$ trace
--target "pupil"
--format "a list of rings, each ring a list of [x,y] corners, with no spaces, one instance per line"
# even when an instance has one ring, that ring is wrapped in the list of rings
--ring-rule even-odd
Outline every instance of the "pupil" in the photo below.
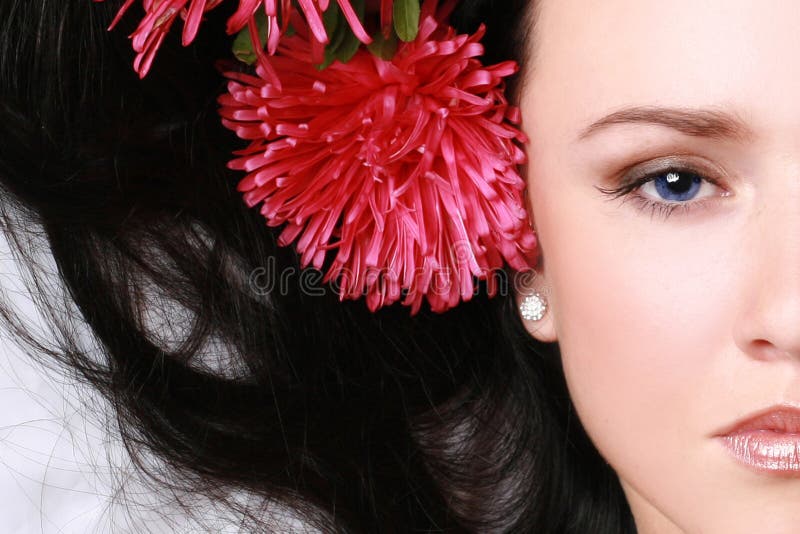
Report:
[[[683,201],[688,200],[694,196],[701,186],[702,179],[697,174],[674,171],[660,175],[654,182],[660,196],[666,200],[675,201]]]
[[[671,190],[677,193],[684,193],[690,189],[693,185],[694,179],[683,179],[681,173],[671,172],[666,175],[666,180]]]

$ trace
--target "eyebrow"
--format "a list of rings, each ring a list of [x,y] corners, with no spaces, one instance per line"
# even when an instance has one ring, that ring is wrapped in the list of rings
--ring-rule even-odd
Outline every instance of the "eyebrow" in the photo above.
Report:
[[[603,117],[582,130],[575,141],[582,141],[600,131],[619,124],[651,124],[665,126],[676,130],[688,136],[735,140],[740,142],[753,140],[754,134],[747,124],[738,115],[718,109],[708,108],[697,109],[692,108],[649,106],[636,106],[621,109]]]

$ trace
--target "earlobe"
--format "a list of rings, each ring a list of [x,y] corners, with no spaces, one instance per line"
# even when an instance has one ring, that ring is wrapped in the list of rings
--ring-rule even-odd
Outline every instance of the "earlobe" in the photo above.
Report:
[[[557,337],[553,317],[552,305],[547,296],[547,292],[544,287],[536,287],[527,284],[518,288],[515,295],[517,309],[523,324],[528,332],[539,341],[548,343],[557,341]],[[534,278],[539,278],[533,270]]]

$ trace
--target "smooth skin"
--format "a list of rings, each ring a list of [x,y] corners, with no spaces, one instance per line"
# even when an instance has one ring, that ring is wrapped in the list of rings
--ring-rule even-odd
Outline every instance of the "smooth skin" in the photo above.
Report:
[[[617,472],[641,534],[800,532],[800,478],[756,473],[736,461],[712,436],[742,417],[780,402],[800,406],[800,2],[793,0],[644,0],[542,0],[534,42],[536,60],[527,66],[521,100],[524,129],[530,137],[527,172],[529,206],[542,251],[534,287],[549,300],[544,320],[527,324],[531,334],[543,342],[559,342],[567,383],[579,417],[597,448]],[[653,181],[617,200],[597,188],[615,188],[625,176],[678,162],[705,178],[690,199],[661,195]],[[616,111],[638,106],[674,108],[690,113],[622,118],[579,139],[589,125]],[[685,205],[667,216],[641,204],[647,200]]]

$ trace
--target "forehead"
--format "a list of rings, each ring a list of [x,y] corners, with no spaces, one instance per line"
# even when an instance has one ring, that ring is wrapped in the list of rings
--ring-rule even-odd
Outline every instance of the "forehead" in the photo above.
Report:
[[[548,100],[551,107],[559,102],[565,104],[562,113],[586,119],[624,105],[671,105],[704,107],[710,105],[743,108],[762,117],[771,116],[776,120],[800,119],[800,57],[800,2],[793,0],[672,0],[668,2],[651,0],[542,0],[538,6],[534,39],[536,51],[533,68],[528,69],[523,100],[531,93]]]

